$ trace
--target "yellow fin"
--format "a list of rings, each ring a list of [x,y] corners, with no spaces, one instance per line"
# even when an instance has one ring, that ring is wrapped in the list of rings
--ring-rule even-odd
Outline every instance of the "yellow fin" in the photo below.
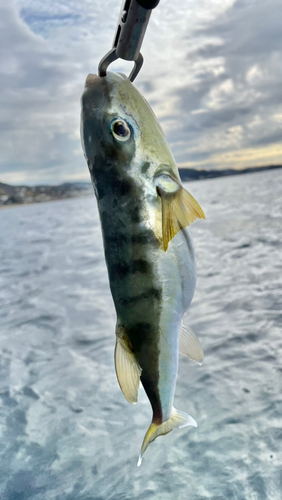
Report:
[[[188,191],[184,189],[180,182],[173,179],[168,174],[161,174],[155,180],[158,194],[161,198],[162,208],[162,236],[163,250],[166,251],[170,241],[179,231],[188,226],[198,218],[205,218],[204,212],[198,203]]]
[[[201,365],[204,359],[204,354],[200,342],[194,332],[188,327],[186,327],[182,324],[181,326],[179,340],[179,349],[180,353],[195,361]]]
[[[179,411],[172,407],[172,413],[170,418],[166,421],[159,425],[152,422],[144,438],[141,449],[137,465],[140,466],[142,462],[142,457],[148,446],[151,442],[155,440],[158,436],[167,434],[171,431],[176,428],[180,428],[188,426],[192,426],[197,427],[196,421],[189,415],[183,412]]]
[[[116,373],[119,384],[124,396],[128,402],[132,404],[136,404],[138,399],[138,392],[140,381],[141,369],[136,360],[134,355],[124,339],[117,337],[115,351],[115,365]]]

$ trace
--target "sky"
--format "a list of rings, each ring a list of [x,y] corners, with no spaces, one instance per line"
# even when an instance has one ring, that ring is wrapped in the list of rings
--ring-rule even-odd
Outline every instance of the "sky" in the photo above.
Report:
[[[153,10],[142,48],[144,65],[134,83],[151,105],[163,128],[178,166],[200,169],[240,168],[282,163],[282,0],[173,0],[160,0],[158,7]],[[89,175],[80,144],[80,99],[87,73],[96,73],[100,59],[111,48],[121,5],[121,0],[10,0],[0,0],[0,181],[12,184],[57,184],[67,181],[89,181]],[[110,70],[129,73],[133,64],[120,60],[110,66]]]

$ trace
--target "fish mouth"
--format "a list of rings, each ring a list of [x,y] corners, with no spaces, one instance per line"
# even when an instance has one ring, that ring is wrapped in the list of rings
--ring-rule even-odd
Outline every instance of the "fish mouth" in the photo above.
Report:
[[[104,78],[96,74],[91,74],[90,72],[86,78],[85,84],[85,88],[90,87],[93,85],[97,84],[98,81],[118,81],[119,79],[123,80],[127,80],[127,76],[124,74],[120,72],[116,73],[111,72],[107,72],[107,74]]]
[[[85,83],[85,88],[91,87],[91,86],[96,84],[99,79],[100,81],[100,77],[98,75],[89,73],[87,77]]]

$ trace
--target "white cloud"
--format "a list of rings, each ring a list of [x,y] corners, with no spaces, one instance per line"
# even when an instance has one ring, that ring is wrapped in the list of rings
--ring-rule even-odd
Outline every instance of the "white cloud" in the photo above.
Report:
[[[258,64],[255,64],[248,70],[246,75],[246,79],[249,84],[254,85],[258,84],[262,80],[263,74],[263,73]]]
[[[153,107],[163,126],[177,161],[193,163],[197,166],[214,166],[214,158],[221,159],[221,155],[233,151],[248,151],[247,163],[252,148],[257,152],[260,141],[266,148],[281,142],[282,90],[281,84],[282,74],[282,10],[280,0],[270,0],[269,4],[240,0],[179,0],[176,7],[172,2],[161,2],[152,14],[142,49],[145,62],[136,83]],[[121,2],[114,0],[105,0],[101,3],[96,0],[51,0],[47,2],[36,0],[17,0],[16,3],[1,3],[0,8],[0,87],[0,180],[34,183],[53,182],[75,178],[88,179],[88,171],[80,147],[79,129],[80,97],[86,75],[90,72],[96,72],[99,61],[111,46]],[[128,72],[128,64],[119,60],[113,67],[117,70]],[[244,153],[236,159],[244,166]],[[263,157],[258,153],[258,163]],[[275,154],[271,148],[271,158]]]
[[[263,124],[263,121],[259,115],[255,115],[251,121],[249,121],[248,125],[247,123],[247,127],[250,129],[255,129],[259,127]]]

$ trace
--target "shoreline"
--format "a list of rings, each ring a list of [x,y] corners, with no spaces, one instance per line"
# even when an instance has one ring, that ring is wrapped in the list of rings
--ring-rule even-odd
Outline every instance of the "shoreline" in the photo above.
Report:
[[[48,203],[54,201],[60,201],[79,198],[84,198],[94,196],[93,188],[91,183],[66,183],[56,186],[35,186],[31,187],[25,186],[13,186],[6,184],[0,182],[0,209],[4,209],[14,207],[32,205],[42,203]],[[229,177],[248,174],[258,173],[282,169],[282,165],[275,165],[264,167],[256,167],[239,170],[230,169],[218,171],[214,170],[209,171],[188,169],[179,169],[179,171],[182,182],[193,182],[212,179]],[[5,199],[3,203],[3,198]]]
[[[12,203],[5,205],[0,205],[0,210],[8,209],[12,208],[23,207],[47,203],[61,201],[66,201],[76,199],[92,197],[92,194],[81,194],[83,195],[65,197],[59,198],[54,198],[49,200],[37,201],[33,201],[25,203]],[[94,191],[93,192],[93,196],[95,196]]]

